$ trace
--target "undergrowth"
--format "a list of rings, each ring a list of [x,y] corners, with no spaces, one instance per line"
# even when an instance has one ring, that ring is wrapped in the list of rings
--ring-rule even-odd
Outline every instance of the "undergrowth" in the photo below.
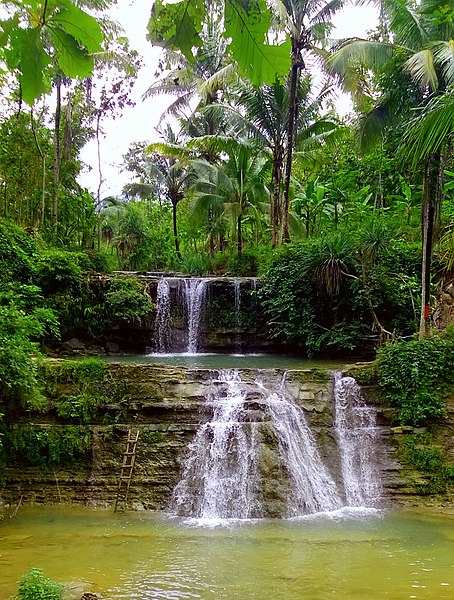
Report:
[[[445,408],[445,399],[454,381],[454,332],[448,330],[444,335],[422,340],[412,341],[405,344],[388,345],[379,350],[377,366],[380,386],[385,398],[389,403],[397,408],[397,415],[401,424],[414,424],[426,423],[443,416]]]

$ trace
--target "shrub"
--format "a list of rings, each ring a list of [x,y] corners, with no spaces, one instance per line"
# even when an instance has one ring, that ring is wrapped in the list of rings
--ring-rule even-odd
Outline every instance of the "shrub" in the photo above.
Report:
[[[110,285],[104,296],[104,307],[111,326],[123,322],[131,322],[144,316],[152,310],[153,305],[150,299],[144,292],[143,284],[139,280],[132,278],[120,278],[111,280]]]
[[[46,295],[54,294],[58,292],[73,293],[79,293],[83,282],[83,274],[84,270],[82,265],[87,262],[87,256],[82,253],[76,252],[72,252],[56,249],[48,249],[42,253],[37,263],[36,268],[35,282],[41,287]]]
[[[403,439],[400,445],[400,452],[401,456],[406,463],[420,471],[427,477],[427,482],[418,486],[419,493],[424,494],[442,493],[446,491],[446,485],[454,480],[454,468],[445,462],[441,450],[437,446],[433,445],[433,437],[429,434],[410,434]]]
[[[259,294],[265,309],[271,337],[291,347],[311,353],[322,351],[358,351],[371,354],[379,335],[372,329],[377,320],[387,331],[395,331],[398,337],[413,333],[415,329],[415,313],[420,284],[414,273],[416,253],[415,247],[401,243],[396,244],[397,257],[394,263],[390,260],[390,244],[385,246],[383,228],[376,225],[365,228],[356,238],[352,232],[342,231],[320,240],[309,240],[284,247],[275,253]]]
[[[12,280],[25,283],[30,283],[34,270],[34,261],[39,254],[37,245],[30,236],[27,235],[24,230],[20,228],[12,222],[1,219],[0,222],[0,283],[7,282]]]
[[[64,586],[44,577],[42,570],[37,568],[33,568],[19,580],[19,586],[17,600],[61,600],[63,594]]]
[[[45,470],[52,469],[59,466],[76,466],[84,460],[91,446],[91,434],[88,428],[79,426],[67,426],[49,427],[29,424],[18,427],[7,431],[7,444],[5,444],[5,450],[8,455],[9,462],[16,463],[24,462],[26,464]]]
[[[57,404],[57,414],[61,417],[68,419],[74,419],[81,423],[89,423],[96,415],[104,399],[101,395],[86,393],[68,396],[62,401]]]
[[[197,276],[204,276],[209,275],[212,271],[212,264],[210,256],[207,254],[188,254],[182,258],[182,260],[177,263],[178,270],[185,274]]]
[[[454,375],[452,367],[454,363],[454,339],[447,336],[440,336],[429,339],[414,341],[404,344],[388,345],[378,351],[378,372],[380,385],[385,397],[390,403],[398,408],[398,418],[402,424],[415,424],[440,417],[444,411],[444,398],[447,385],[454,383]]]
[[[55,315],[51,310],[38,308],[27,314],[19,305],[0,306],[0,397],[9,402],[19,402],[23,405],[34,406],[39,404],[43,398],[37,384],[37,363],[33,356],[40,356],[39,347],[36,340],[43,336],[48,328],[56,329]]]
[[[150,298],[147,294],[143,282],[130,276],[110,280],[97,290],[96,299],[84,307],[84,324],[93,336],[100,336],[105,332],[127,323],[131,323],[142,318],[151,312],[154,306]]]
[[[44,361],[40,366],[39,374],[47,395],[58,402],[56,407],[58,415],[66,419],[75,420],[80,423],[88,423],[95,417],[106,396],[105,392],[107,367],[105,362],[96,358],[85,358],[80,360]],[[62,388],[67,383],[71,383],[71,389],[77,393],[60,398]]]

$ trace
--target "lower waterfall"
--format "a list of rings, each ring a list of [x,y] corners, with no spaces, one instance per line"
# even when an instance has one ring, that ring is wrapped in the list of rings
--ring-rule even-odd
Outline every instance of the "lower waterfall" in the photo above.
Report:
[[[360,388],[353,377],[343,377],[341,372],[334,372],[334,406],[335,414],[334,427],[340,453],[341,468],[347,506],[357,507],[374,507],[379,503],[381,496],[381,484],[376,465],[377,431],[375,410],[366,405],[362,397]]]
[[[358,386],[353,378],[334,373],[334,425],[332,429],[337,445],[336,457],[343,483],[337,484],[322,460],[314,435],[306,420],[304,412],[286,389],[286,374],[277,381],[275,373],[259,372],[260,377],[253,381],[243,381],[238,370],[221,370],[212,383],[214,390],[208,395],[207,404],[212,410],[212,418],[200,425],[189,447],[180,482],[176,485],[171,499],[170,508],[176,515],[207,519],[245,519],[272,516],[293,517],[336,510],[345,507],[376,507],[380,498],[380,482],[373,460],[376,427],[374,410],[364,404]],[[279,511],[270,510],[262,490],[267,486],[274,503],[280,503]],[[263,466],[271,461],[271,468]]]

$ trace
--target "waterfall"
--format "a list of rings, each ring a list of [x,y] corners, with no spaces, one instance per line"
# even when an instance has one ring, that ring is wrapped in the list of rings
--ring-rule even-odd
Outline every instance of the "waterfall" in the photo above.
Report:
[[[155,332],[155,343],[157,352],[162,353],[168,351],[170,343],[170,311],[171,303],[169,282],[165,278],[161,278],[157,286],[156,309]]]
[[[187,352],[194,355],[197,351],[199,340],[199,331],[203,305],[206,294],[207,286],[210,279],[194,278],[184,278],[182,281],[184,297],[186,305],[186,311],[188,326],[188,335]]]
[[[297,516],[305,514],[333,510],[343,506],[336,485],[322,462],[313,434],[307,423],[302,409],[285,394],[284,388],[285,374],[281,385],[274,390],[270,390],[264,383],[258,382],[259,387],[262,391],[264,404],[272,419],[275,431],[279,453],[284,469],[288,473],[289,481],[289,493],[287,509],[287,516]]]
[[[260,460],[261,430],[270,420],[274,431],[282,478],[286,479],[287,497],[286,517],[336,509],[342,505],[336,486],[322,462],[312,433],[306,422],[302,409],[287,396],[282,385],[272,389],[269,382],[244,383],[237,370],[221,370],[216,383],[217,391],[209,395],[208,402],[213,407],[213,416],[210,421],[201,425],[188,449],[188,456],[181,479],[174,491],[171,502],[171,509],[179,515],[207,518],[247,518],[263,516],[260,504]],[[263,414],[262,421],[256,419],[257,406]]]
[[[334,372],[334,388],[335,418],[334,425],[336,437],[340,452],[341,468],[347,505],[355,507],[362,506],[375,507],[381,498],[381,485],[379,476],[376,466],[376,459],[374,455],[377,447],[377,438],[376,415],[374,409],[364,403],[359,386],[353,377],[343,377],[341,372]]]
[[[242,383],[237,371],[224,370],[220,372],[218,381],[221,385],[220,391],[209,396],[208,402],[213,405],[213,416],[211,421],[200,426],[189,448],[189,454],[180,482],[175,488],[171,502],[171,508],[178,514],[195,517],[212,518],[249,518],[257,515],[256,493],[258,469],[257,458],[257,424],[244,422],[246,392],[240,388]]]

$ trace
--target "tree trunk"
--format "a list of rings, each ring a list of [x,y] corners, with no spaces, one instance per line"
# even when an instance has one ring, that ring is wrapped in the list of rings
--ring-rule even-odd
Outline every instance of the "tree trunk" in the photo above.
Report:
[[[290,241],[289,226],[289,195],[291,174],[293,149],[295,133],[295,127],[297,91],[298,76],[303,64],[301,54],[292,39],[293,50],[292,51],[292,62],[288,119],[287,148],[286,165],[284,179],[283,207],[282,212],[282,240],[286,242]]]
[[[39,214],[37,218],[37,223],[38,229],[42,229],[44,225],[45,217],[45,207],[46,185],[46,156],[43,151],[40,145],[38,135],[36,130],[35,123],[33,115],[33,109],[30,113],[31,122],[31,126],[36,146],[38,150],[41,160],[42,171],[41,180],[41,197]]]
[[[424,167],[423,180],[421,216],[422,238],[422,266],[421,309],[419,335],[419,339],[423,339],[429,334],[430,324],[430,285],[431,263],[433,237],[435,206],[434,197],[434,173],[438,178],[438,173],[434,168],[434,159],[433,157],[426,160]]]
[[[61,156],[60,145],[60,133],[61,111],[61,81],[58,79],[56,86],[56,105],[54,131],[54,150],[53,173],[53,191],[51,217],[51,222],[54,233],[57,233],[58,208],[59,197],[60,175]]]
[[[103,181],[102,169],[101,154],[101,143],[100,136],[101,132],[100,128],[100,124],[102,113],[100,110],[97,112],[96,123],[96,128],[95,133],[97,149],[98,180],[98,185],[96,197],[96,205],[95,209],[98,213],[97,232],[97,247],[99,252],[101,245],[101,221],[99,217],[99,213],[101,209],[102,204],[101,197],[101,193]]]
[[[272,185],[273,193],[271,209],[272,239],[272,247],[275,248],[279,246],[280,239],[279,238],[279,229],[281,218],[281,192],[282,170],[282,150],[279,148],[275,150],[273,157],[272,178]]]
[[[237,246],[238,256],[241,256],[242,254],[243,241],[242,238],[242,217],[241,213],[238,217],[237,222]]]
[[[177,257],[181,260],[182,256],[181,255],[178,236],[177,225],[177,205],[178,201],[176,201],[172,200],[172,207],[173,229],[174,241]]]

